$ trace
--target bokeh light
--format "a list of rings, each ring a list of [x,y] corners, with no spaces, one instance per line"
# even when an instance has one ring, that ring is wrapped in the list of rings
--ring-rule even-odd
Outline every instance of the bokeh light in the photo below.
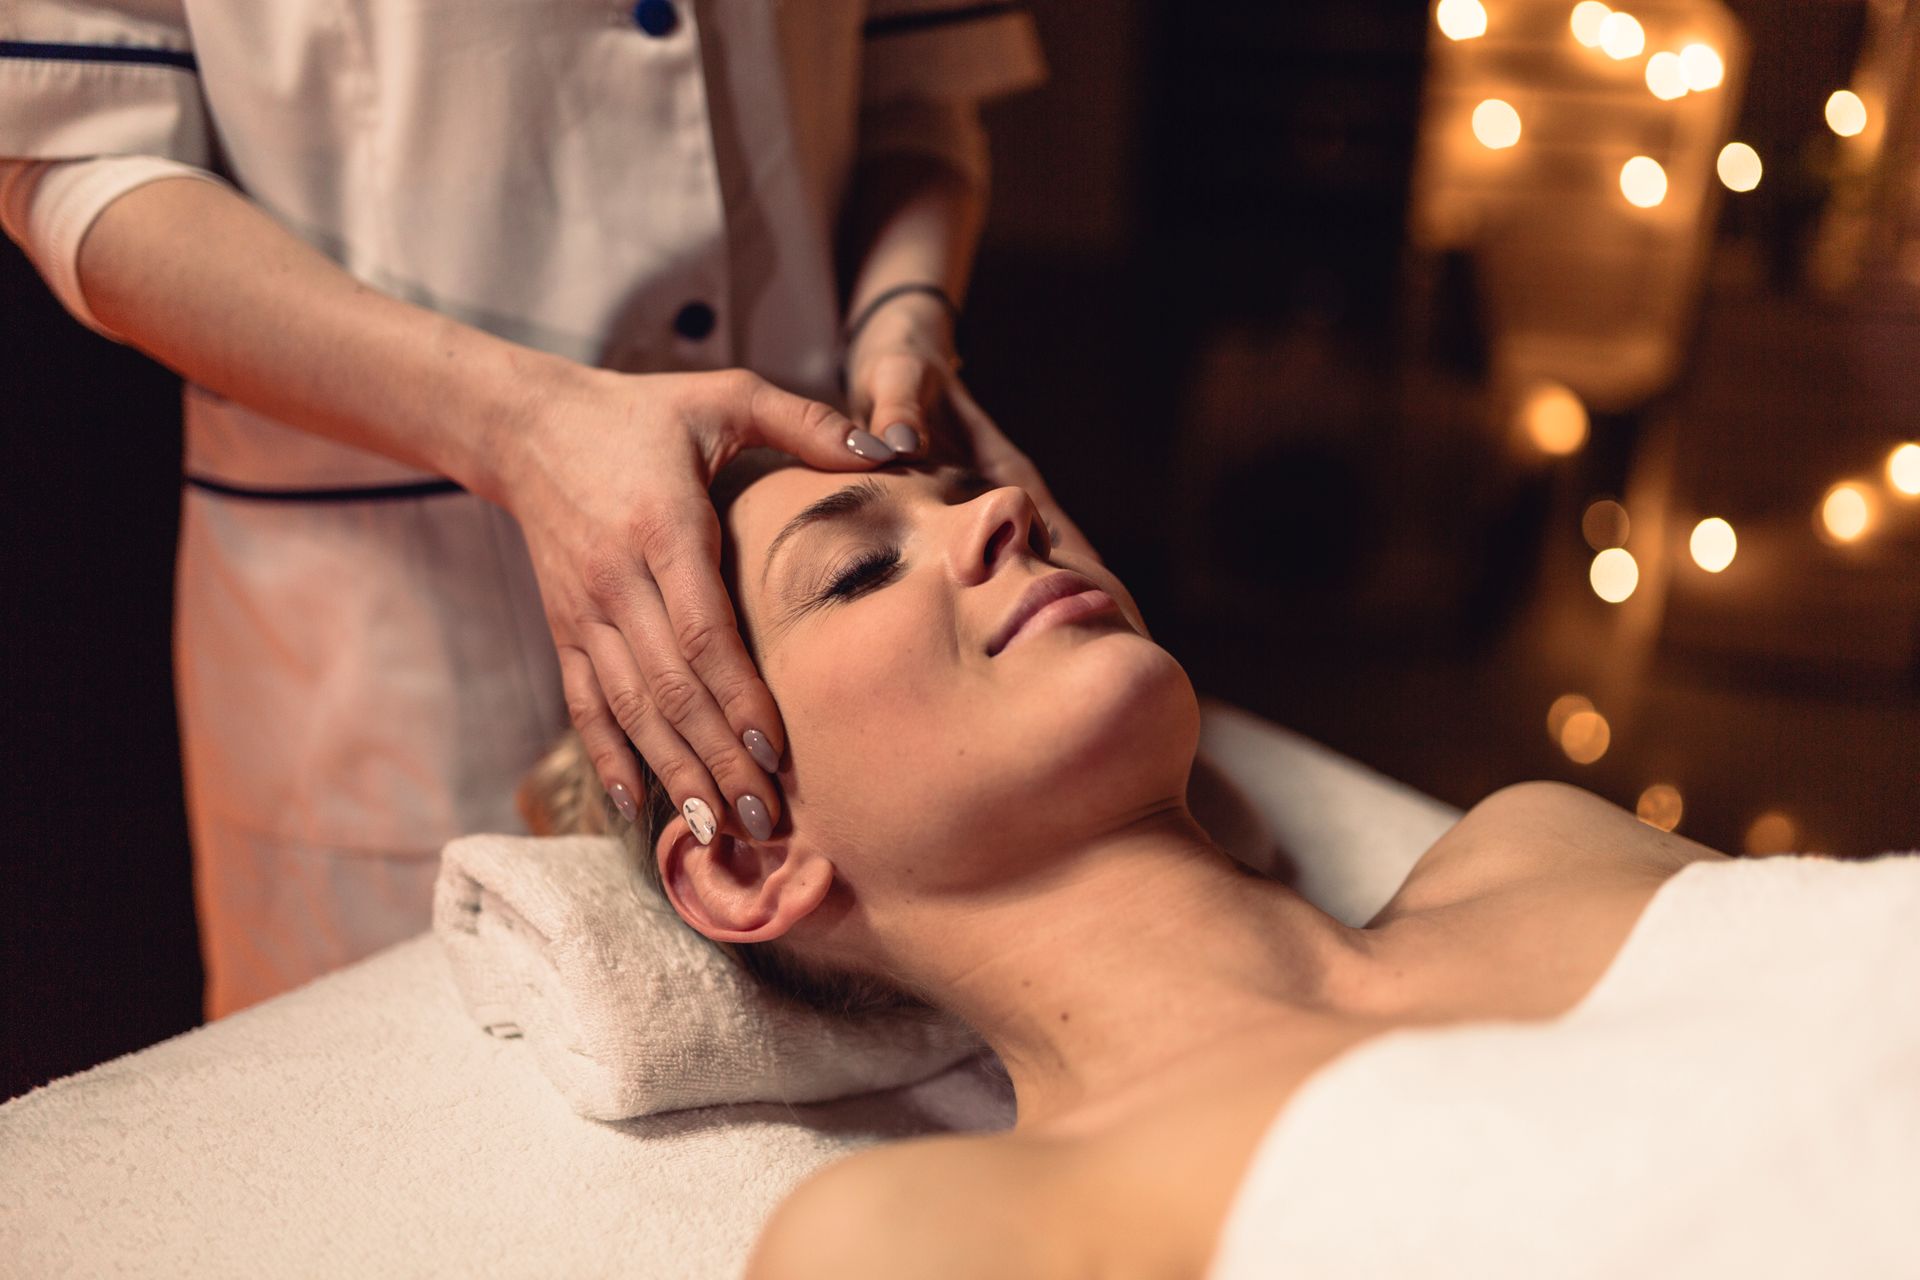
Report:
[[[1825,103],[1825,119],[1831,130],[1840,137],[1853,137],[1863,132],[1867,123],[1867,110],[1861,98],[1851,90],[1842,89],[1834,92]]]
[[[1583,513],[1581,521],[1582,534],[1589,546],[1596,551],[1623,546],[1629,536],[1631,523],[1625,508],[1617,502],[1610,499],[1600,499],[1590,504]]]
[[[1437,24],[1443,35],[1455,41],[1473,39],[1485,34],[1487,27],[1487,12],[1479,0],[1439,0],[1435,13]]]
[[[1737,552],[1737,538],[1733,527],[1724,518],[1710,517],[1697,523],[1690,536],[1689,549],[1696,565],[1710,573],[1719,573],[1731,564]]]
[[[1748,828],[1745,834],[1744,847],[1746,853],[1756,855],[1791,852],[1800,839],[1797,826],[1789,815],[1776,809],[1760,814]]]
[[[1543,381],[1531,387],[1520,405],[1519,416],[1520,424],[1528,439],[1543,452],[1555,456],[1568,455],[1578,450],[1588,438],[1589,422],[1586,408],[1576,393],[1559,383]]]
[[[1621,191],[1628,202],[1640,208],[1652,208],[1663,202],[1667,192],[1667,178],[1664,168],[1653,158],[1644,155],[1631,157],[1623,166],[1620,175]]]
[[[1716,162],[1716,172],[1723,185],[1734,192],[1748,192],[1756,188],[1762,178],[1763,166],[1757,152],[1749,144],[1737,141],[1728,143],[1721,149]]]
[[[1708,44],[1695,42],[1684,46],[1679,54],[1679,61],[1686,88],[1696,92],[1710,90],[1719,86],[1724,79],[1724,65],[1717,51]]]
[[[1920,496],[1920,443],[1909,442],[1896,447],[1889,455],[1886,465],[1887,482],[1900,494],[1908,496]]]
[[[1623,11],[1613,11],[1606,16],[1599,28],[1599,47],[1609,57],[1616,60],[1625,60],[1639,55],[1645,48],[1644,29],[1637,19]]]
[[[1688,89],[1679,56],[1671,51],[1661,51],[1654,54],[1648,59],[1645,69],[1645,80],[1648,88],[1656,98],[1666,101],[1676,100],[1687,93]]]
[[[1577,713],[1594,711],[1594,707],[1590,700],[1583,695],[1571,692],[1558,696],[1550,706],[1547,715],[1548,735],[1557,745],[1560,741],[1562,732],[1568,720]]]
[[[1516,109],[1506,101],[1497,98],[1481,101],[1472,112],[1472,130],[1477,140],[1490,149],[1506,149],[1516,144],[1522,133],[1521,119]]]
[[[1598,552],[1590,565],[1589,575],[1591,588],[1603,600],[1609,603],[1621,603],[1631,597],[1638,585],[1639,573],[1637,562],[1630,552],[1619,546]]]
[[[1597,48],[1600,43],[1600,34],[1602,26],[1613,10],[1600,0],[1581,0],[1571,9],[1570,24],[1575,40],[1587,48]]]
[[[1684,813],[1683,799],[1678,789],[1671,784],[1655,783],[1643,790],[1636,803],[1636,816],[1643,822],[1665,832],[1672,832],[1678,825]]]
[[[1870,494],[1861,486],[1852,482],[1840,482],[1829,489],[1821,505],[1820,518],[1826,533],[1834,539],[1843,543],[1853,542],[1865,534],[1872,524],[1874,509]]]
[[[1559,744],[1564,754],[1576,764],[1590,764],[1604,756],[1610,745],[1611,733],[1607,720],[1596,709],[1577,710],[1567,718],[1559,733]]]

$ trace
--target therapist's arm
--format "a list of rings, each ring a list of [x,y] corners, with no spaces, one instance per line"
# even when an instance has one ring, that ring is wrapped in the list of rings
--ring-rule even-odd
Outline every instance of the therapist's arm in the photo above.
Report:
[[[830,407],[789,394],[743,371],[635,376],[592,368],[509,342],[369,288],[287,231],[246,198],[225,185],[173,177],[135,188],[105,207],[81,244],[77,275],[85,302],[103,326],[201,386],[293,426],[445,475],[512,512],[525,532],[559,656],[571,716],[615,802],[631,818],[644,793],[628,741],[636,745],[679,805],[698,797],[724,829],[751,839],[760,820],[739,798],[759,797],[772,824],[779,822],[780,800],[771,778],[785,744],[777,709],[741,643],[718,570],[719,526],[706,492],[714,473],[742,448],[765,443],[832,470],[866,469],[887,455],[851,451],[852,423]],[[742,742],[748,729],[760,730],[766,743]]]

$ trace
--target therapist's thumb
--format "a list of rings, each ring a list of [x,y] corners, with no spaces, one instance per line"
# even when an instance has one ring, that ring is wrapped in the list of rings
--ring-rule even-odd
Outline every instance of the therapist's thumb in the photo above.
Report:
[[[892,461],[897,452],[827,404],[783,390],[756,375],[744,374],[734,422],[736,442],[741,448],[764,446],[786,452],[817,468],[831,470],[859,469],[872,464]]]

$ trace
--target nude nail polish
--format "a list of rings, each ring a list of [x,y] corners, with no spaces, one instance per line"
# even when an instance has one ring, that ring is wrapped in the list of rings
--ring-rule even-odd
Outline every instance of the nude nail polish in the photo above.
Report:
[[[633,823],[637,818],[637,805],[630,791],[624,783],[616,781],[607,788],[608,795],[626,822]]]
[[[885,442],[900,454],[916,452],[920,446],[920,439],[917,433],[908,423],[894,423],[884,429],[882,436]]]
[[[742,742],[749,754],[760,767],[769,774],[777,773],[779,764],[779,755],[766,735],[757,729],[750,728],[743,733]]]
[[[895,450],[882,440],[863,429],[856,427],[849,432],[845,442],[848,448],[861,457],[878,462],[889,462],[896,456]]]
[[[700,797],[689,797],[681,806],[682,812],[690,828],[698,841],[703,845],[711,844],[717,829],[717,824],[710,808]]]
[[[740,797],[736,804],[736,808],[743,824],[755,840],[764,841],[772,835],[772,824],[770,815],[764,803],[757,797],[749,794]]]

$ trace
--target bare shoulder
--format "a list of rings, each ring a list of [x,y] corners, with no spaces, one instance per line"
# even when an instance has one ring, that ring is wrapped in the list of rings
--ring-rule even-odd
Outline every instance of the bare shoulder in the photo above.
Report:
[[[831,1164],[802,1183],[779,1207],[761,1232],[746,1269],[747,1280],[860,1280],[869,1277],[1020,1277],[1056,1274],[1043,1227],[1047,1217],[1035,1200],[1046,1186],[1030,1146],[1003,1135],[942,1135],[872,1148]]]
[[[1478,803],[1432,848],[1434,864],[1474,862],[1492,874],[1501,875],[1551,866],[1558,873],[1577,865],[1608,872],[1638,868],[1662,878],[1690,862],[1725,856],[1687,838],[1644,824],[1635,815],[1581,787],[1553,781],[1533,781],[1503,787]]]

